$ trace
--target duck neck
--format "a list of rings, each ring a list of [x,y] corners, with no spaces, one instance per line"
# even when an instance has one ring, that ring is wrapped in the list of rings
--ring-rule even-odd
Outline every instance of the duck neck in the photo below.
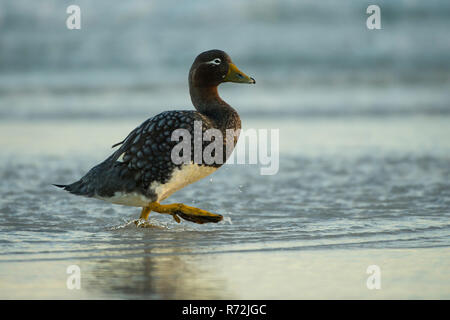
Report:
[[[226,126],[231,122],[237,122],[234,120],[239,119],[237,112],[229,105],[223,100],[219,97],[217,86],[201,87],[190,84],[190,94],[192,102],[195,108],[201,113],[207,116],[216,122],[220,126]]]

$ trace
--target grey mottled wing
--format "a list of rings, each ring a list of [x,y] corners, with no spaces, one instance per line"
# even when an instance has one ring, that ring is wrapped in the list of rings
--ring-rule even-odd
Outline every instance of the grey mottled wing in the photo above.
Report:
[[[156,197],[148,187],[155,181],[164,183],[168,181],[174,169],[179,165],[175,165],[171,159],[172,148],[179,142],[170,140],[173,131],[180,128],[187,129],[194,138],[194,121],[203,121],[203,131],[213,126],[209,120],[196,111],[166,111],[147,120],[129,134],[123,141],[113,146],[120,146],[108,159],[91,169],[85,176],[75,183],[61,187],[70,192],[80,195],[110,197],[116,192],[138,192],[150,198]],[[191,153],[193,158],[193,149]]]
[[[130,134],[124,141],[120,148],[113,154],[112,160],[116,161],[122,156],[122,161],[121,177],[132,175],[139,186],[146,190],[153,181],[164,183],[168,181],[172,172],[177,165],[172,162],[171,157],[172,148],[179,142],[171,140],[171,135],[174,130],[182,128],[188,130],[193,138],[194,121],[202,121],[204,128],[211,126],[207,120],[196,111],[167,111],[147,120],[134,130]]]

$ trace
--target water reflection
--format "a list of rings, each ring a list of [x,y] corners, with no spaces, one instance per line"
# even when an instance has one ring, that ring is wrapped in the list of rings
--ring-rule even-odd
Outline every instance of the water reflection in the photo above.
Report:
[[[224,299],[226,294],[225,281],[216,274],[201,257],[189,255],[189,248],[166,248],[163,253],[155,247],[142,250],[142,257],[104,259],[95,262],[92,271],[85,283],[84,288],[89,291],[101,291],[105,294],[123,297],[150,299]]]

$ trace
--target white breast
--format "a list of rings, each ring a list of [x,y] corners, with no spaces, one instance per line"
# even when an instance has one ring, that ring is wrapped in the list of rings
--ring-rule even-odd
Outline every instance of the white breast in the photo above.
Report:
[[[157,195],[157,201],[159,202],[165,199],[175,192],[190,184],[195,182],[209,175],[217,170],[217,168],[206,166],[200,166],[196,164],[192,163],[183,165],[180,169],[175,169],[169,181],[163,184],[157,182],[153,182],[150,187]]]
[[[163,184],[158,182],[154,182],[150,185],[149,189],[158,196],[156,201],[159,202],[165,199],[175,192],[190,184],[195,182],[207,176],[217,170],[217,168],[205,166],[201,166],[192,163],[190,164],[184,165],[179,169],[175,169],[169,181]],[[131,206],[144,207],[148,205],[152,200],[139,193],[135,192],[128,193],[122,192],[116,192],[113,197],[104,198],[106,197],[94,196],[98,199],[117,204]]]

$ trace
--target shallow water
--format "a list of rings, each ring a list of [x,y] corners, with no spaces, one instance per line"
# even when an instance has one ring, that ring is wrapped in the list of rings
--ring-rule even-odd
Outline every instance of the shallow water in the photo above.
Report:
[[[211,176],[174,194],[167,202],[181,202],[225,215],[224,221],[218,224],[198,225],[184,221],[179,225],[169,217],[152,212],[150,219],[155,228],[137,228],[132,221],[139,217],[139,209],[109,204],[96,200],[73,196],[53,187],[50,183],[65,183],[76,179],[112,151],[106,147],[118,140],[113,138],[133,127],[139,120],[78,121],[33,123],[2,123],[0,131],[0,146],[3,151],[0,190],[0,271],[4,281],[17,271],[14,266],[41,265],[55,272],[57,287],[43,287],[42,296],[83,297],[186,298],[190,287],[199,287],[196,298],[274,297],[278,298],[321,297],[320,293],[306,295],[277,284],[266,294],[250,291],[244,294],[240,288],[243,284],[226,272],[226,267],[257,274],[260,267],[248,271],[248,258],[264,264],[264,260],[285,259],[289,265],[306,252],[314,251],[327,264],[343,264],[329,257],[346,248],[349,258],[356,254],[361,264],[374,254],[381,261],[393,253],[387,249],[432,248],[443,251],[436,256],[440,276],[448,270],[450,198],[450,142],[440,137],[449,136],[448,117],[360,118],[350,119],[284,119],[277,122],[280,133],[280,169],[275,176],[260,175],[259,165],[226,165]],[[65,267],[72,264],[80,265],[85,274],[82,293],[64,292]],[[192,269],[201,274],[199,283],[184,284],[177,281],[188,281],[177,268]],[[422,297],[418,292],[387,291],[380,297]],[[246,127],[261,128],[273,123],[266,119],[253,119],[246,122]],[[52,276],[31,271],[32,283],[44,284]],[[448,286],[438,287],[431,296],[442,297],[448,294]],[[230,291],[222,292],[222,286],[217,283],[217,273],[224,273],[220,280],[231,286]],[[224,259],[230,255],[236,259],[232,266],[211,261]],[[18,289],[13,295],[3,290],[2,297],[29,296]],[[422,253],[412,255],[425,269],[428,262],[422,262]],[[107,292],[116,281],[124,287]],[[354,297],[356,290],[336,297]],[[334,298],[331,292],[322,292],[322,296]],[[212,283],[205,280],[205,274],[210,274]],[[295,133],[298,138],[286,140]]]
[[[322,247],[387,247],[404,248],[449,246],[450,187],[449,142],[438,138],[450,135],[447,118],[411,117],[378,120],[359,118],[348,120],[287,120],[278,122],[280,133],[280,168],[276,175],[260,175],[260,165],[227,164],[216,173],[172,196],[168,202],[181,202],[223,214],[226,220],[218,224],[197,225],[186,222],[178,224],[169,217],[153,213],[151,217],[163,230],[151,230],[152,234],[163,237],[167,230],[201,237],[198,246],[203,250],[220,250],[221,245],[234,245],[257,249],[269,247],[281,248],[302,247],[309,248]],[[19,124],[2,124],[2,150],[13,149],[2,157],[1,195],[2,231],[3,253],[28,253],[27,248],[36,253],[36,246],[29,248],[28,241],[34,243],[33,236],[27,232],[49,232],[51,241],[62,240],[62,248],[74,240],[66,241],[69,233],[83,241],[86,233],[105,233],[106,241],[118,234],[124,235],[133,234],[136,228],[126,222],[139,216],[139,209],[108,204],[101,201],[74,196],[52,187],[51,183],[66,183],[76,180],[111,150],[97,145],[109,139],[109,146],[115,141],[108,138],[118,128],[127,127],[120,122],[99,122],[97,129],[83,131],[87,124],[81,121],[56,126],[47,132],[42,132],[39,124],[25,124],[28,130],[35,131],[32,135],[11,137],[5,133],[20,128]],[[263,127],[268,124],[265,120],[253,121],[248,124],[254,128]],[[24,243],[11,241],[11,235],[15,233],[25,236]],[[288,144],[282,144],[294,132],[300,137],[296,140],[290,139]],[[25,143],[14,145],[16,140],[27,139],[30,144],[28,149]],[[33,150],[31,143],[36,140],[40,141],[38,150]],[[38,237],[36,245],[48,246],[44,240]],[[70,149],[59,148],[58,140],[64,137],[60,142]],[[66,139],[78,139],[76,144],[68,143]],[[70,137],[70,131],[77,131],[76,137]],[[321,139],[324,134],[333,138]]]

